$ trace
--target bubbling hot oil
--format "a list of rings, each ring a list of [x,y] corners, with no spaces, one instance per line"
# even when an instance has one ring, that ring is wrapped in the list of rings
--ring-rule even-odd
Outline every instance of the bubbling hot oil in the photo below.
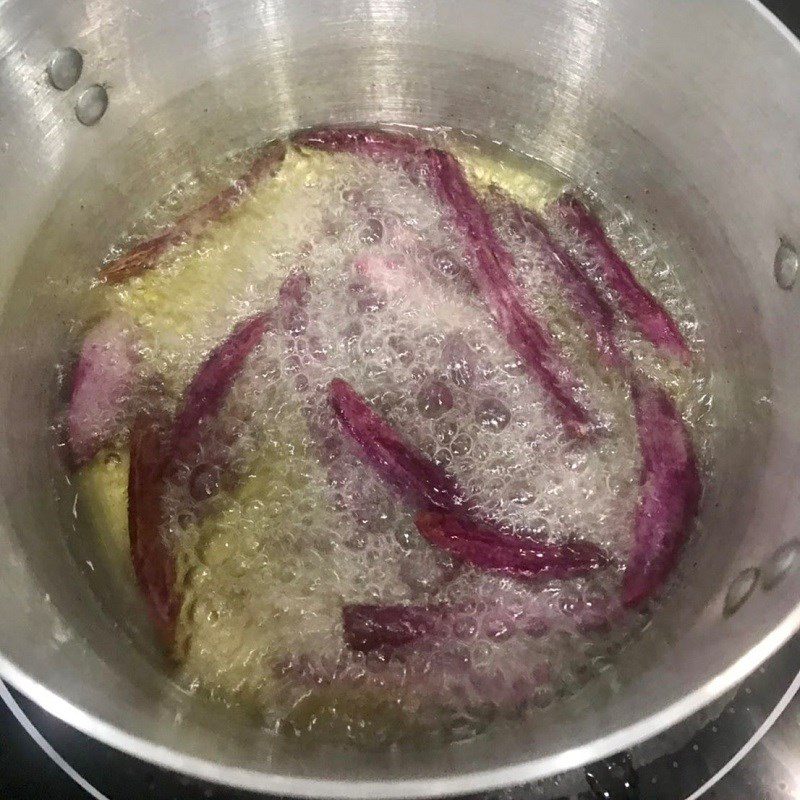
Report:
[[[343,640],[341,609],[347,603],[470,605],[479,631],[480,618],[498,607],[566,610],[582,602],[602,608],[616,596],[631,538],[640,463],[628,389],[623,378],[599,365],[584,328],[535,245],[520,234],[502,206],[491,206],[500,239],[514,256],[526,301],[551,330],[580,381],[579,396],[601,423],[601,433],[588,445],[567,439],[542,393],[498,331],[470,280],[465,245],[442,206],[423,185],[398,167],[344,154],[330,155],[290,147],[280,172],[201,238],[169,251],[158,268],[120,287],[95,287],[95,305],[125,320],[138,345],[143,373],[158,375],[174,405],[207,354],[241,319],[275,305],[280,283],[292,272],[304,271],[312,281],[307,308],[287,329],[268,333],[248,360],[213,428],[208,448],[225,447],[228,479],[195,466],[184,485],[171,487],[167,500],[170,540],[178,554],[182,606],[177,647],[186,684],[221,700],[258,711],[266,726],[289,733],[377,743],[418,736],[470,737],[496,714],[530,713],[571,692],[624,645],[644,617],[593,633],[565,623],[524,635],[501,630],[420,643],[393,657],[352,652]],[[334,377],[347,379],[409,442],[450,471],[480,510],[517,530],[555,538],[575,536],[603,545],[616,564],[587,578],[524,584],[457,564],[419,537],[411,509],[362,463],[337,431],[324,395]],[[622,341],[638,367],[668,388],[689,424],[703,464],[710,465],[713,425],[701,334],[695,313],[664,251],[632,217],[616,214],[603,220],[640,279],[674,315],[696,355],[691,369],[665,362],[620,319]],[[458,156],[476,190],[489,200],[492,188],[542,212],[567,182],[541,163],[451,132],[420,131]],[[124,463],[103,454],[85,470],[81,507],[105,509],[92,518],[124,527]],[[242,166],[245,154],[175,189],[144,223],[156,229],[201,192]],[[553,232],[581,258],[576,243],[556,227]]]

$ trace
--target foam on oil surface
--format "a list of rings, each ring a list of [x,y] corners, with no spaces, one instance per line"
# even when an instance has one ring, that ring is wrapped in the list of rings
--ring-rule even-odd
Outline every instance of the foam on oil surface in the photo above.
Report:
[[[527,585],[460,566],[420,539],[410,510],[360,462],[338,434],[325,400],[325,387],[334,376],[347,380],[414,445],[446,467],[485,512],[522,530],[559,538],[571,534],[603,545],[624,565],[637,496],[639,457],[628,392],[623,380],[598,365],[584,330],[537,251],[495,207],[497,231],[515,258],[528,303],[554,334],[581,382],[580,396],[602,422],[603,433],[589,446],[565,438],[538,384],[530,380],[494,325],[470,281],[463,241],[429,191],[398,168],[346,155],[333,156],[290,148],[280,173],[207,234],[170,252],[158,268],[118,288],[96,287],[101,306],[126,318],[137,340],[145,375],[159,375],[173,404],[206,355],[244,317],[275,304],[279,284],[291,271],[304,270],[313,281],[307,316],[293,331],[269,333],[249,360],[214,427],[222,439],[234,427],[240,434],[228,456],[228,482],[174,486],[169,497],[170,537],[178,551],[184,601],[179,628],[182,674],[189,686],[258,711],[266,725],[290,731],[379,742],[446,730],[448,738],[474,735],[496,711],[534,710],[581,684],[642,620],[634,618],[618,630],[591,635],[564,624],[538,636],[467,636],[414,649],[398,660],[350,652],[342,639],[341,605],[350,602],[474,604],[479,615],[498,607],[560,609],[583,599],[601,606],[617,592],[621,566],[587,578]],[[698,356],[691,371],[663,361],[620,319],[624,343],[639,367],[668,387],[692,427],[699,453],[709,462],[712,426],[700,331],[691,303],[644,227],[617,213],[603,220],[642,282],[668,307]],[[560,177],[532,160],[438,131],[431,136],[458,154],[477,190],[494,186],[541,211],[565,184]],[[102,483],[103,455],[92,466],[83,503],[119,520],[108,507],[120,504],[118,479]],[[183,198],[220,178],[213,169],[198,183],[178,188],[149,219],[152,226],[174,215]],[[206,489],[212,496],[199,520],[189,497]],[[234,172],[242,159],[231,158],[222,171]],[[574,241],[555,231],[581,257]]]

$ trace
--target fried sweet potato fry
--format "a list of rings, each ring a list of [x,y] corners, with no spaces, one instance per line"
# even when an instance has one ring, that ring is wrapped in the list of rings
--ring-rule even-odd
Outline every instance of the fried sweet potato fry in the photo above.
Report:
[[[685,364],[690,364],[691,352],[676,323],[655,297],[638,282],[630,267],[610,243],[599,221],[574,194],[564,193],[555,204],[555,214],[579,239],[585,248],[589,259],[615,294],[623,311],[647,340],[663,353]]]
[[[162,255],[170,249],[202,234],[213,224],[239,204],[254,188],[260,181],[275,174],[285,158],[286,148],[283,142],[276,140],[262,147],[247,171],[231,185],[202,205],[179,218],[175,223],[154,237],[135,246],[124,254],[104,265],[99,274],[99,281],[108,284],[120,284],[155,267]]]
[[[632,391],[643,463],[640,479],[640,497],[634,523],[633,544],[628,559],[622,587],[622,601],[625,607],[635,608],[658,593],[676,564],[693,518],[697,514],[701,491],[701,483],[695,454],[687,429],[675,405],[662,388],[636,381],[633,385]]]

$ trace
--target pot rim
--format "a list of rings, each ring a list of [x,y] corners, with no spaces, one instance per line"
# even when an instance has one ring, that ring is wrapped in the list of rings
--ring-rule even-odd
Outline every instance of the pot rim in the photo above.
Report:
[[[52,715],[83,733],[109,746],[161,767],[215,783],[250,791],[299,797],[330,798],[337,800],[365,800],[378,797],[392,800],[465,794],[523,784],[555,775],[613,755],[661,733],[705,707],[736,686],[770,657],[800,629],[800,606],[798,606],[768,635],[715,678],[659,712],[585,745],[532,761],[445,777],[390,780],[391,781],[322,779],[289,776],[218,764],[209,760],[188,755],[178,750],[154,744],[148,740],[131,734],[81,709],[30,677],[4,657],[0,655],[0,677]],[[800,687],[796,679],[777,708],[782,708]],[[765,722],[756,736],[763,734],[769,726]],[[771,723],[776,717],[774,711],[767,722]]]

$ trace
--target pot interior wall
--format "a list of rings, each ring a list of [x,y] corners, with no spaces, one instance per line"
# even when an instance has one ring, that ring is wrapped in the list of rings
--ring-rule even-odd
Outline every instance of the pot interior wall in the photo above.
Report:
[[[415,781],[383,789],[388,794],[470,788],[470,775],[502,768],[483,782],[509,781],[556,771],[646,735],[718,695],[787,637],[796,623],[799,579],[792,573],[773,592],[760,591],[732,618],[722,617],[724,591],[740,570],[758,565],[796,532],[797,394],[800,357],[790,345],[797,297],[776,287],[770,270],[778,238],[797,214],[787,167],[799,154],[770,148],[781,132],[743,117],[743,88],[713,65],[701,80],[696,73],[704,30],[722,37],[720,48],[740,46],[741,32],[755,25],[767,42],[776,35],[746,3],[737,4],[723,30],[703,13],[676,53],[671,49],[680,18],[655,4],[611,3],[605,11],[590,3],[501,2],[490,13],[479,3],[466,2],[454,21],[438,1],[421,9],[401,2],[345,3],[335,9],[316,3],[249,3],[244,0],[217,7],[142,5],[155,16],[90,22],[91,3],[78,20],[59,10],[56,20],[23,14],[29,58],[43,65],[58,26],[73,33],[100,80],[109,75],[110,111],[97,127],[83,130],[72,116],[70,101],[21,68],[19,47],[6,50],[0,76],[15,117],[0,120],[0,142],[8,130],[10,146],[0,162],[4,187],[0,223],[8,244],[0,281],[3,297],[0,378],[0,551],[9,555],[0,571],[0,599],[9,610],[0,624],[0,647],[8,677],[75,724],[143,755],[215,778],[280,791],[300,791],[296,779]],[[179,178],[223,152],[304,126],[327,122],[374,121],[448,125],[481,134],[536,156],[656,225],[658,237],[669,243],[703,318],[721,419],[715,479],[704,500],[703,534],[690,545],[681,569],[681,585],[648,633],[626,657],[621,693],[599,683],[534,727],[498,726],[472,743],[436,753],[354,754],[336,751],[304,752],[261,733],[250,722],[185,693],[168,677],[128,567],[73,521],[63,498],[70,490],[53,449],[52,421],[59,402],[55,365],[65,355],[74,321],[84,318],[83,292],[114,237]],[[303,784],[305,792],[357,794],[361,789]]]

